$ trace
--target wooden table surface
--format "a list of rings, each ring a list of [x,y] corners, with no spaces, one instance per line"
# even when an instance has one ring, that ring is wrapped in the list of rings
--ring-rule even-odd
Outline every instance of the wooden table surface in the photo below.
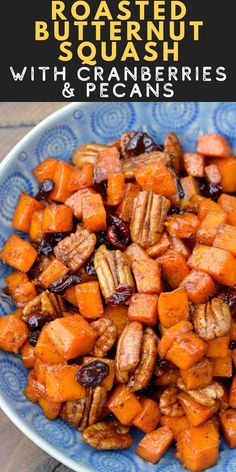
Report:
[[[61,464],[46,454],[20,432],[0,410],[0,472],[68,472],[71,470]],[[53,112],[65,105],[64,103],[0,103],[0,162],[7,154],[16,143],[41,120]]]

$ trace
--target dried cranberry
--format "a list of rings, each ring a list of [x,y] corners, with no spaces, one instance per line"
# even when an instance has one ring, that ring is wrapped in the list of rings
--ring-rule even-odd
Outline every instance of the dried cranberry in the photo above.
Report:
[[[199,186],[202,196],[203,196],[207,198],[211,198],[213,201],[217,201],[220,196],[223,192],[223,191],[222,187],[218,185],[214,185],[208,181],[204,178],[199,180]]]
[[[87,274],[87,275],[91,276],[96,275],[96,272],[94,266],[94,255],[93,253],[87,261],[84,267],[85,271]]]
[[[81,282],[81,278],[78,275],[74,274],[70,275],[66,274],[52,283],[48,286],[48,290],[53,293],[62,294],[69,288]]]
[[[156,151],[163,151],[163,146],[157,145],[150,136],[145,132],[139,131],[134,134],[126,145],[125,148],[125,154],[129,156],[137,156],[144,153],[148,153]]]
[[[46,256],[52,253],[55,246],[63,239],[71,233],[65,232],[59,232],[57,233],[45,233],[40,244],[38,248],[38,253]]]
[[[28,340],[30,344],[34,347],[35,347],[39,337],[41,331],[32,331],[34,332],[30,332],[28,336]]]
[[[76,380],[78,380],[81,384],[82,385],[87,388],[92,387],[94,387],[100,384],[109,374],[109,365],[101,361],[94,361],[89,364],[82,367],[81,368],[78,372],[76,376]]]
[[[107,244],[108,240],[107,239],[107,234],[105,230],[97,233],[96,234],[96,239],[97,237],[95,248],[97,248],[102,245],[105,244]]]
[[[236,308],[236,289],[232,287],[228,287],[220,293],[220,297],[229,307],[232,313]]]
[[[35,197],[35,199],[39,201],[44,200],[45,200],[48,198],[48,194],[52,191],[54,187],[54,183],[53,180],[49,179],[45,179],[40,185],[39,190]]]
[[[47,320],[47,318],[43,315],[40,313],[37,312],[33,313],[29,316],[27,321],[27,325],[30,331],[40,331],[46,322]]]
[[[171,207],[168,213],[169,215],[174,214],[179,214],[181,210],[180,207],[181,206],[176,205],[172,207]]]
[[[229,347],[231,350],[236,349],[236,340],[234,340],[229,343]]]
[[[128,225],[125,221],[115,216],[111,215],[108,218],[109,223],[111,223],[107,231],[107,238],[111,246],[116,247],[114,248],[122,250],[124,249],[129,245],[130,239],[130,233]]]
[[[133,287],[132,287],[129,285],[120,285],[116,288],[116,292],[109,296],[106,301],[108,303],[106,304],[111,304],[118,305],[123,303],[129,300],[131,297],[133,293]]]
[[[176,174],[176,182],[178,194],[180,199],[181,199],[185,198],[185,194],[182,186],[180,180],[180,179]]]

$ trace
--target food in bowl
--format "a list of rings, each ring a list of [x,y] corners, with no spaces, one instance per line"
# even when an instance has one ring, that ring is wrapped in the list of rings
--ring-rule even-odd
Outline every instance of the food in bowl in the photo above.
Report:
[[[72,157],[72,164],[49,157],[32,170],[39,184],[38,194],[31,196],[22,191],[11,225],[18,231],[9,237],[1,252],[1,260],[15,269],[6,279],[5,293],[13,299],[17,307],[15,312],[0,318],[0,349],[16,353],[20,350],[24,366],[30,371],[24,393],[29,400],[40,405],[46,417],[51,421],[59,416],[81,432],[86,443],[97,449],[123,449],[132,446],[131,428],[136,427],[145,434],[135,450],[142,459],[156,464],[172,443],[176,441],[177,457],[188,470],[200,471],[217,463],[220,427],[230,447],[236,447],[236,379],[233,366],[236,362],[236,216],[236,161],[225,138],[217,134],[201,136],[193,153],[184,153],[176,135],[168,132],[163,145],[157,145],[147,133],[131,131],[123,134],[119,140],[108,145],[86,144],[77,148]]]

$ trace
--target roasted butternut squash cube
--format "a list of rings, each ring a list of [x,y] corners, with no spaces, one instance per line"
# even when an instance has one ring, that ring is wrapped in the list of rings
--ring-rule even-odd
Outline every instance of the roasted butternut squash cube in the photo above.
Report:
[[[188,239],[195,238],[199,227],[200,222],[197,216],[190,213],[183,214],[175,214],[167,217],[167,220],[165,224],[168,232],[170,235],[179,238]]]
[[[162,255],[170,248],[171,244],[170,240],[166,232],[164,232],[161,237],[161,238],[158,243],[157,243],[154,245],[147,248],[146,251],[149,256],[153,258],[156,258]]]
[[[204,177],[205,157],[198,153],[184,153],[183,156],[183,162],[185,170],[189,176],[198,177]]]
[[[212,340],[208,341],[208,345],[207,349],[206,356],[210,358],[224,358],[228,355],[229,343],[229,335],[217,338],[216,338]]]
[[[45,398],[46,396],[46,391],[45,386],[43,383],[39,382],[35,375],[34,369],[33,371],[32,369],[29,373],[26,386],[24,390],[24,394],[28,400],[29,399],[32,403],[37,403],[40,398]]]
[[[185,385],[187,390],[197,389],[202,388],[210,384],[212,380],[213,374],[213,368],[212,363],[208,358],[203,358],[202,360],[186,370],[180,369],[180,373]]]
[[[189,421],[192,426],[197,426],[206,421],[211,417],[212,417],[219,407],[219,401],[215,401],[215,405],[211,406],[205,405],[200,404],[189,395],[185,392],[181,392],[178,396],[182,407]]]
[[[118,335],[120,335],[123,329],[129,322],[128,311],[128,307],[124,305],[108,305],[105,307],[105,311],[104,315],[112,320],[116,326],[118,331]]]
[[[34,347],[30,344],[28,340],[27,339],[23,345],[22,344],[21,351],[22,361],[25,368],[29,369],[33,369],[34,367]]]
[[[157,308],[158,300],[158,296],[154,294],[143,294],[139,293],[137,294],[133,294],[130,300],[130,304],[128,310],[128,316],[130,321],[139,321],[142,323],[152,326],[156,325],[158,314]]]
[[[58,352],[53,344],[50,339],[47,332],[48,330],[48,326],[45,326],[41,332],[36,345],[34,353],[35,353],[35,358],[39,358],[42,362],[46,363],[55,364],[59,364],[65,362],[64,357]]]
[[[48,420],[53,420],[57,417],[59,416],[61,409],[62,406],[61,403],[55,402],[50,401],[44,398],[40,398],[38,401],[39,404],[42,409],[45,416]]]
[[[236,446],[236,409],[229,409],[221,413],[220,417],[221,421],[221,425],[223,432],[225,438],[230,448],[235,448]]]
[[[29,242],[22,239],[15,234],[12,234],[8,239],[5,244],[0,254],[0,258],[4,262],[8,264],[17,270],[21,272],[28,272],[31,267],[35,261],[37,257],[37,252],[34,248]]]
[[[31,218],[34,212],[35,212],[43,208],[42,204],[38,201],[29,195],[24,192],[22,192],[15,210],[12,222],[12,226],[16,229],[27,233],[28,232],[30,228]]]
[[[233,408],[236,408],[236,375],[234,375],[230,388],[229,395],[229,406]]]
[[[161,289],[161,274],[160,269],[158,263],[150,258],[146,260],[142,261],[142,260],[132,262],[132,269],[137,287],[138,292],[141,293],[148,294],[159,293]]]
[[[124,187],[124,191],[122,199],[116,211],[117,215],[123,220],[129,222],[130,220],[131,206],[133,202],[135,196],[140,189],[139,185],[136,183],[126,183]]]
[[[143,190],[151,190],[167,198],[175,197],[178,194],[177,189],[176,180],[173,172],[161,161],[155,161],[157,162],[148,164],[143,167],[137,169],[135,173],[135,178],[137,182]]]
[[[195,364],[206,354],[207,348],[207,344],[192,332],[188,332],[188,333],[180,335],[171,345],[165,357],[174,364],[181,369],[187,369]]]
[[[120,422],[122,424],[126,425],[130,423],[142,410],[142,406],[135,394],[129,391],[126,385],[119,385],[112,394],[107,403],[108,407],[117,418]]]
[[[232,255],[232,254],[225,250],[206,246],[204,245],[196,245],[188,261],[188,265],[193,269],[201,270],[206,272],[210,274],[213,278],[213,279],[222,284],[232,286],[236,285],[236,259]]]
[[[72,230],[73,222],[73,214],[72,209],[64,205],[52,204],[44,208],[43,215],[43,232],[46,233],[63,232],[67,232]]]
[[[64,161],[58,161],[58,162],[55,173],[53,177],[54,185],[53,189],[50,193],[50,196],[51,200],[58,202],[65,202],[66,199],[70,196],[72,192],[69,190],[68,185],[70,181],[71,175],[74,169],[74,167]]]
[[[74,216],[79,220],[83,219],[82,218],[82,198],[85,197],[96,194],[96,191],[92,188],[83,188],[74,193],[65,201],[65,205],[66,205],[72,209]]]
[[[159,407],[156,401],[153,400],[148,398],[140,398],[140,402],[142,406],[142,411],[132,420],[132,424],[139,429],[146,433],[149,433],[155,430],[160,420],[161,415]]]
[[[167,353],[168,350],[174,341],[184,334],[191,332],[193,329],[193,324],[188,321],[180,321],[180,322],[175,325],[174,325],[168,329],[165,329],[161,339],[159,341],[157,350],[160,357],[165,357]]]
[[[163,292],[159,295],[158,304],[158,314],[160,321],[164,327],[169,328],[179,322],[183,320],[189,320],[189,308],[187,292],[184,288],[179,288],[171,292]]]
[[[231,225],[225,224],[221,224],[218,228],[218,230],[216,234],[213,242],[213,246],[219,248],[224,249],[230,252],[234,256],[236,256],[236,227]]]
[[[227,223],[232,224],[230,225],[236,226],[236,197],[227,194],[223,194],[219,197],[218,202],[218,203],[222,209],[226,212],[227,216]]]
[[[223,225],[226,221],[227,217],[226,213],[222,211],[223,212],[210,212],[205,216],[201,222],[196,235],[196,241],[201,244],[204,244],[210,246],[212,245],[219,229],[221,225]],[[220,246],[216,246],[214,247],[218,247]],[[226,247],[223,249],[227,249]]]
[[[158,462],[162,456],[170,446],[174,438],[173,433],[168,426],[163,426],[152,432],[146,434],[144,438],[139,442],[136,450],[136,454],[145,460],[154,464]]]
[[[207,134],[199,137],[197,145],[197,152],[205,156],[210,156],[220,158],[226,158],[230,156],[231,154],[231,148],[229,143],[227,140],[223,135],[215,133],[210,133],[212,134]]]
[[[189,300],[196,305],[204,303],[216,292],[216,286],[213,280],[210,275],[206,273],[199,270],[194,270],[188,274],[180,283],[180,287],[184,287],[186,289]]]
[[[11,352],[17,353],[22,346],[26,340],[28,335],[28,328],[24,322],[13,315],[6,315],[1,317],[0,318],[0,349]]]
[[[37,295],[35,287],[35,283],[29,280],[28,276],[24,273],[20,272],[13,272],[5,278],[6,283],[11,296],[15,302],[18,307],[23,306],[30,301]]]
[[[201,222],[206,216],[209,212],[222,212],[222,209],[220,205],[212,200],[210,199],[204,198],[200,201],[198,211],[198,217]]]
[[[95,232],[105,230],[106,228],[106,213],[101,195],[99,194],[96,194],[88,196],[82,198],[82,218],[85,225],[88,229]]]
[[[116,206],[121,202],[124,195],[125,181],[125,177],[123,173],[119,173],[115,174],[112,174],[108,176],[107,185],[107,205],[112,206]]]
[[[56,171],[58,164],[60,161],[56,159],[52,158],[47,158],[37,166],[33,169],[33,173],[37,179],[39,183],[40,183],[47,179],[51,179],[52,180]]]
[[[68,187],[68,191],[70,192],[74,192],[81,189],[91,187],[93,184],[93,176],[94,166],[90,163],[85,163],[81,168],[75,167],[73,167],[71,172],[69,176]]]
[[[172,431],[174,436],[174,440],[177,441],[180,434],[183,431],[191,426],[188,420],[186,415],[180,416],[182,417],[167,416],[163,415],[160,420],[160,424],[163,426],[168,426],[171,430]]]
[[[43,236],[43,209],[42,209],[33,213],[31,217],[29,231],[29,238],[34,242],[38,243],[38,245],[41,241]]]
[[[211,361],[213,369],[213,376],[216,377],[232,377],[232,357],[231,352],[232,351],[228,350],[228,354],[226,357],[222,358],[212,358]]]
[[[57,402],[63,402],[71,400],[78,400],[85,397],[86,389],[77,381],[76,376],[79,370],[79,366],[75,365],[63,365],[59,364],[46,370],[46,376],[45,380],[46,390],[47,396],[50,401]]]
[[[186,200],[191,200],[192,198],[193,197],[200,194],[199,186],[198,185],[196,181],[193,177],[189,175],[189,176],[181,178],[180,181],[184,194]]]
[[[99,284],[96,280],[82,284],[78,284],[75,289],[77,300],[78,305],[80,313],[83,317],[92,319],[93,318],[102,318],[104,311],[100,291]]]
[[[48,265],[40,274],[38,277],[38,280],[43,287],[47,288],[51,284],[62,277],[67,274],[69,270],[62,262],[55,258]]]
[[[225,192],[235,192],[236,190],[236,158],[234,157],[228,157],[230,158],[220,159],[214,159],[210,160],[210,163],[217,166],[218,169],[220,174],[220,184],[224,191]]]
[[[176,252],[177,251],[168,250],[161,256],[157,260],[162,270],[162,274],[172,289],[177,289],[182,281],[189,273],[189,269],[187,263],[183,254]]]

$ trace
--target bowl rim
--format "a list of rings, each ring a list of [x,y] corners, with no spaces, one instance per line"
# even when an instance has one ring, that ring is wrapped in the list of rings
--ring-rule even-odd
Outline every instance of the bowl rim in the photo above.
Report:
[[[65,456],[65,455],[60,449],[53,445],[52,445],[31,427],[17,412],[13,410],[8,401],[0,391],[0,407],[2,410],[16,427],[29,439],[48,454],[69,468],[77,472],[94,472],[94,470],[89,466],[80,463],[73,459]],[[29,140],[39,133],[46,130],[44,129],[51,124],[55,118],[60,120],[78,107],[86,108],[89,103],[83,102],[73,102],[68,104],[67,104],[49,115],[32,128],[9,152],[3,159],[0,165],[0,175],[7,169],[14,159],[16,154],[21,151],[23,146],[27,144]]]

